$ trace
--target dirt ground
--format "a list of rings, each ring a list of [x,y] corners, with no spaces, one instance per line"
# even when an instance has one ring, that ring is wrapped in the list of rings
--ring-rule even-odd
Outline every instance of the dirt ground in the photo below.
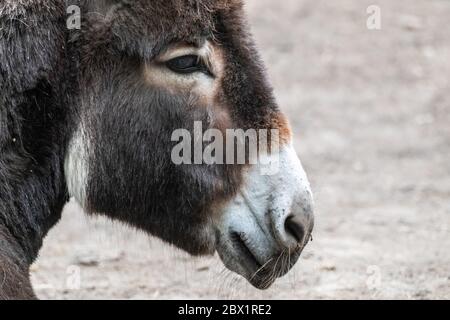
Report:
[[[237,298],[258,299],[419,299],[450,298],[450,0],[343,0],[337,1],[315,0],[249,0],[247,6],[257,43],[268,68],[280,105],[290,117],[296,137],[296,146],[312,183],[316,200],[316,224],[314,239],[293,271],[267,291],[258,291],[239,278],[225,271],[218,257],[195,259],[143,234],[103,220],[86,218],[72,203],[65,211],[62,220],[47,238],[39,259],[32,269],[33,282],[39,297],[45,299],[117,299]],[[381,9],[381,30],[368,30],[366,7],[376,3]]]

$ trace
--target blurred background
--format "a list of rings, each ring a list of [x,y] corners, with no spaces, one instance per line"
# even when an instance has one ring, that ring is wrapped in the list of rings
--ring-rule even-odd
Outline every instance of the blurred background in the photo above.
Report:
[[[32,266],[33,283],[39,297],[45,299],[103,298],[150,299],[244,298],[249,299],[385,299],[450,298],[450,3],[445,0],[335,0],[247,0],[247,9],[257,44],[264,59],[280,105],[290,118],[294,130],[296,147],[311,181],[316,200],[316,225],[313,242],[308,245],[295,269],[267,291],[257,291],[240,278],[226,271],[217,257],[196,259],[138,232],[104,220],[87,218],[74,204],[69,204],[60,223],[49,235],[37,263]],[[367,27],[371,16],[366,9],[371,5],[377,5],[381,13],[381,29]]]

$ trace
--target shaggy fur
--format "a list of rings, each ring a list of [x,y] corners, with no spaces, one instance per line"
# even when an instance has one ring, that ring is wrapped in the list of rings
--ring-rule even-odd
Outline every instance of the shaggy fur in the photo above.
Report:
[[[142,76],[142,66],[171,44],[181,41],[196,44],[208,39],[222,48],[227,69],[215,101],[227,111],[230,121],[227,126],[233,128],[271,128],[275,123],[282,130],[286,123],[280,116],[242,15],[242,2],[235,0],[189,0],[115,1],[8,0],[0,2],[0,267],[5,279],[0,285],[0,298],[33,298],[28,278],[28,267],[36,258],[46,233],[58,220],[68,195],[64,172],[64,160],[69,142],[80,124],[85,128],[89,143],[86,151],[89,170],[85,208],[88,212],[103,214],[144,230],[193,254],[213,253],[214,242],[201,232],[213,219],[211,212],[236,193],[241,184],[241,166],[175,166],[168,160],[173,146],[169,142],[172,131],[178,128],[190,128],[195,120],[203,121],[205,130],[215,123],[202,102],[187,95],[174,95],[162,88],[148,86]],[[66,7],[77,3],[82,9],[83,23],[81,31],[66,29]]]
[[[62,208],[67,199],[62,164],[65,142],[67,135],[65,100],[66,59],[64,46],[66,42],[65,19],[65,9],[61,1],[46,1],[46,5],[36,5],[31,1],[8,1],[0,3],[0,244],[0,267],[4,280],[0,289],[0,297],[30,297],[32,293],[27,278],[28,267],[36,257],[45,235],[51,226],[59,219]]]

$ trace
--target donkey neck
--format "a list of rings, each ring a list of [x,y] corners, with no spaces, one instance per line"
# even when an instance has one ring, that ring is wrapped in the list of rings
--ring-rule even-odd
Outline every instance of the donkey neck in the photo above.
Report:
[[[4,227],[0,225],[0,270],[2,270],[2,282],[0,288],[0,300],[7,299],[36,299],[32,289],[29,277],[28,264],[26,260],[25,255],[20,246],[17,242]]]
[[[67,110],[69,92],[68,77],[70,70],[67,48],[68,31],[65,25],[65,8],[63,2],[56,0],[47,1],[48,6],[32,5],[39,0],[34,0],[11,5],[1,3],[0,36],[0,93],[0,226],[14,241],[14,246],[19,246],[28,265],[36,258],[46,232],[59,220],[61,210],[67,198],[62,161],[64,154],[65,143],[70,132],[68,125],[69,110]],[[25,52],[28,54],[5,54]]]

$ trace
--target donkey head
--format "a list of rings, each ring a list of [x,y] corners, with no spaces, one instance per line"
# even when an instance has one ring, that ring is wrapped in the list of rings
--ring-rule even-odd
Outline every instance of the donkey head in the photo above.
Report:
[[[242,275],[258,288],[268,288],[277,277],[284,275],[296,261],[309,239],[313,226],[312,197],[308,181],[291,143],[291,135],[288,123],[276,104],[245,22],[241,0],[193,0],[111,1],[106,0],[84,5],[85,14],[77,45],[80,49],[79,98],[75,109],[76,126],[67,154],[65,167],[69,191],[88,212],[109,216],[146,231],[194,255],[218,252],[227,268]],[[197,142],[195,122],[201,124],[200,134],[210,130],[225,137],[227,129],[255,130],[259,133],[268,130],[271,141],[279,137],[273,146],[264,151],[263,144],[259,144],[259,153],[267,159],[277,158],[278,170],[269,174],[262,173],[262,163],[196,162],[194,154],[186,156],[192,163],[175,163],[173,154],[178,142],[173,139],[175,131],[183,129],[193,137],[188,146]],[[250,157],[247,146],[244,150],[247,161]],[[222,156],[227,158],[228,148]]]

